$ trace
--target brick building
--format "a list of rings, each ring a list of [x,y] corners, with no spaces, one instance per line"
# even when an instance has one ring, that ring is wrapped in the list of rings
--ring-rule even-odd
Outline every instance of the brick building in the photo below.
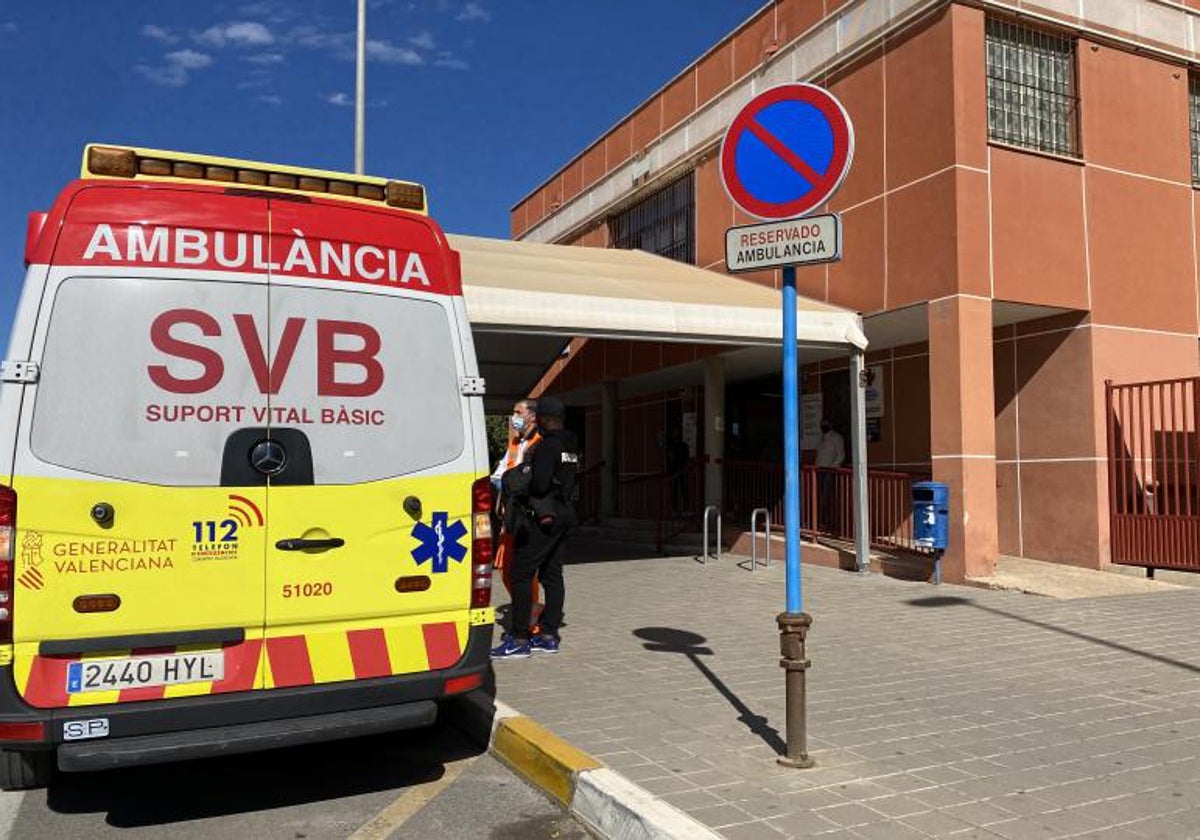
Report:
[[[778,0],[769,3],[521,200],[511,211],[513,239],[606,248],[639,248],[723,272],[725,228],[754,221],[735,209],[722,188],[716,158],[722,132],[742,104],[768,86],[799,80],[822,84],[842,99],[856,127],[856,154],[851,173],[827,209],[843,214],[845,260],[799,271],[799,293],[861,312],[870,344],[866,361],[884,387],[872,415],[867,449],[870,469],[934,476],[952,487],[955,547],[947,559],[947,577],[987,573],[1000,553],[1095,567],[1109,559],[1104,382],[1198,375],[1200,311],[1196,184],[1200,183],[1200,0]],[[666,468],[672,441],[683,438],[691,455],[714,453],[747,463],[779,462],[779,372],[720,346],[642,344],[578,338],[538,385],[585,407],[587,438],[600,437],[605,405],[617,422],[611,469],[619,482]],[[821,410],[849,435],[847,361],[834,359],[805,367],[804,392],[824,394]],[[723,389],[725,415],[703,423],[705,383]],[[778,271],[743,277],[778,288]]]

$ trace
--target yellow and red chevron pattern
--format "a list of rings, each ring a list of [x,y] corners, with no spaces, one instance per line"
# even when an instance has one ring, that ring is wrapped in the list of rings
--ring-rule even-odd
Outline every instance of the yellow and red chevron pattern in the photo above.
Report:
[[[26,702],[38,708],[55,708],[155,700],[243,691],[259,688],[283,688],[445,669],[457,664],[463,654],[472,621],[463,620],[352,629],[343,631],[255,638],[224,646],[224,676],[222,680],[175,685],[67,694],[67,672],[70,662],[133,656],[213,650],[203,645],[137,649],[82,656],[45,656],[17,657],[17,683]]]

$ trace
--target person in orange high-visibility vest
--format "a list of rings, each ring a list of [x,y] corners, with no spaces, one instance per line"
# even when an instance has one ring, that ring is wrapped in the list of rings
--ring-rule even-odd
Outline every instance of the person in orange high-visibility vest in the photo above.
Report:
[[[506,519],[501,483],[504,473],[526,460],[541,440],[541,435],[537,425],[537,401],[532,399],[517,401],[510,419],[508,449],[497,465],[491,477],[496,499],[496,521],[502,524],[498,530],[499,536],[493,561],[494,569],[501,571],[501,579],[511,600],[512,594],[512,560],[514,548],[514,535],[504,523]],[[531,633],[541,630],[536,623],[539,610],[540,588],[536,577],[532,583],[532,602],[535,606]]]

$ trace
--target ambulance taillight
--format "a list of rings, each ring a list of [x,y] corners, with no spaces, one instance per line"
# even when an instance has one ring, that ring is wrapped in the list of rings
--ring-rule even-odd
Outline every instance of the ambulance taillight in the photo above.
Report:
[[[15,554],[14,550],[17,510],[17,493],[11,488],[0,484],[0,643],[11,643],[13,634],[13,598],[15,574]]]
[[[471,608],[484,608],[490,606],[493,568],[492,563],[493,552],[491,519],[492,501],[492,489],[489,477],[484,477],[475,481],[472,486],[472,564],[473,570]]]

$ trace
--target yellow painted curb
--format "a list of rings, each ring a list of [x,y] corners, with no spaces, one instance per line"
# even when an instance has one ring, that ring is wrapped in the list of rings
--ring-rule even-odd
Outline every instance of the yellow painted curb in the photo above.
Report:
[[[547,793],[569,808],[573,797],[576,777],[579,772],[601,768],[602,764],[594,758],[573,746],[526,717],[516,716],[499,721],[492,743],[492,752],[531,783]]]

